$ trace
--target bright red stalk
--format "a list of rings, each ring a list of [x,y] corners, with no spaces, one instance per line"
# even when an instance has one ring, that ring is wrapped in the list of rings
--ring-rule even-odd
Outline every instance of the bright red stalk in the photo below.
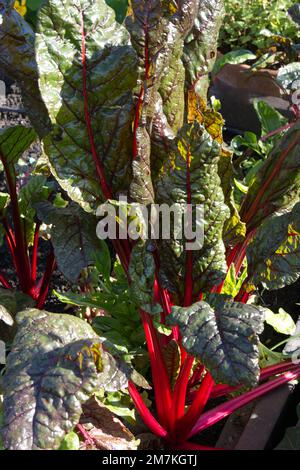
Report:
[[[148,409],[138,391],[132,381],[129,381],[128,388],[131,397],[138,411],[144,422],[152,433],[164,439],[167,435],[167,432],[159,423],[154,417]]]
[[[222,419],[223,419],[241,407],[277,388],[285,383],[300,377],[300,365],[295,370],[287,372],[276,378],[269,381],[242,395],[216,407],[212,410],[205,413],[201,416],[192,430],[189,435],[189,438],[198,433],[211,426]]]
[[[194,356],[187,355],[181,369],[179,376],[177,380],[174,388],[173,405],[173,410],[175,422],[176,423],[183,418],[185,412],[186,396],[187,388],[191,370],[193,365],[194,360]]]
[[[178,424],[178,432],[185,439],[188,437],[189,433],[197,421],[208,401],[210,397],[211,391],[213,387],[214,383],[210,373],[207,372],[201,384],[193,402],[189,408],[186,414],[183,418]]]
[[[140,312],[145,333],[151,366],[156,405],[158,414],[160,421],[165,428],[168,429],[168,425],[171,418],[172,394],[169,380],[160,348],[159,342],[157,337],[157,333],[153,326],[151,317],[145,312],[141,310]]]
[[[286,361],[275,365],[269,366],[261,370],[259,381],[260,382],[264,381],[272,376],[297,368],[297,366],[290,361]],[[209,398],[212,399],[218,398],[222,396],[230,394],[235,392],[241,388],[241,386],[233,387],[223,384],[217,384],[212,390]],[[194,397],[197,392],[192,392],[189,396]]]
[[[11,174],[11,169],[8,165],[6,160],[0,153],[0,158],[2,162],[4,169],[12,206],[12,212],[15,235],[15,247],[13,246],[12,241],[13,239],[9,230],[7,233],[7,241],[12,252],[22,291],[29,294],[32,286],[30,272],[30,266],[27,248],[25,241],[24,233],[22,229],[21,219],[18,202],[18,198],[15,181],[15,176]]]

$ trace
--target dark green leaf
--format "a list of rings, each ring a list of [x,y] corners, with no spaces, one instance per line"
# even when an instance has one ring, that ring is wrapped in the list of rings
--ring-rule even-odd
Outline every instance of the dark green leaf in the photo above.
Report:
[[[300,5],[299,3],[295,3],[294,5],[289,8],[288,12],[294,22],[300,27]]]
[[[7,360],[7,371],[4,378],[4,425],[2,431],[5,447],[12,450],[49,449],[53,450],[58,448],[64,436],[78,423],[81,413],[81,405],[100,387],[112,391],[127,387],[127,375],[119,369],[119,364],[107,353],[102,350],[99,338],[86,322],[70,315],[54,314],[32,308],[18,314],[17,321],[19,326],[12,348]]]
[[[31,128],[27,128],[22,126],[15,126],[13,127],[7,127],[0,130],[0,153],[1,159],[3,164],[7,165],[7,167],[10,172],[13,172],[13,168],[23,154],[37,138],[35,131]]]
[[[102,248],[96,235],[96,217],[83,211],[76,203],[70,203],[66,208],[57,208],[47,201],[36,204],[37,213],[40,220],[43,220],[46,224],[51,225],[51,237],[57,263],[59,268],[66,278],[72,282],[76,282],[82,270],[94,262],[94,252]]]
[[[247,251],[248,267],[248,273],[250,282],[256,285],[261,283],[268,289],[275,290],[296,282],[300,275],[300,203],[297,203],[292,211],[281,215],[276,214],[266,220],[257,231],[253,240],[248,247]]]
[[[242,220],[247,223],[247,228],[249,232],[260,225],[267,217],[278,211],[289,210],[299,201],[300,195],[300,154],[299,150],[300,132],[300,123],[296,123],[277,144],[274,149],[262,165],[256,175],[250,187],[241,209]]]
[[[113,8],[116,14],[116,18],[119,23],[121,23],[124,21],[126,14],[128,6],[128,1],[126,0],[106,0],[106,2],[109,6]]]
[[[184,69],[181,60],[184,38],[193,26],[197,11],[197,1],[185,0],[180,7],[176,3],[142,0],[132,0],[130,5],[133,12],[126,19],[126,26],[130,33],[132,45],[136,51],[139,61],[139,78],[141,85],[138,94],[134,132],[133,179],[130,190],[131,197],[136,201],[143,204],[153,203],[154,193],[152,182],[150,165],[151,153],[151,129],[155,114],[159,114],[159,119],[167,121],[168,125],[177,130],[183,123],[184,89]],[[156,105],[157,101],[161,106]]]
[[[24,105],[32,123],[40,136],[46,135],[49,131],[49,120],[47,111],[41,97],[38,84],[38,75],[35,54],[34,43],[35,39],[34,34],[28,23],[13,9],[14,2],[10,1],[0,10],[0,61],[1,69],[14,80],[16,80],[22,91]]]
[[[169,160],[156,182],[156,195],[158,204],[176,205],[177,209],[184,206],[188,201],[188,191],[195,211],[197,205],[204,208],[204,220],[199,220],[193,224],[193,230],[200,229],[198,233],[201,242],[201,227],[204,228],[204,235],[203,246],[190,251],[193,265],[193,295],[195,299],[201,291],[207,291],[215,284],[222,281],[226,277],[227,268],[225,260],[225,251],[222,236],[225,221],[229,218],[229,209],[224,203],[224,195],[222,190],[218,173],[218,164],[221,153],[220,145],[197,123],[184,127],[170,149]],[[165,286],[177,296],[179,305],[183,299],[185,282],[186,250],[186,239],[175,234],[179,227],[174,228],[171,223],[171,235],[170,239],[159,240],[158,244],[161,263],[160,274]],[[188,164],[187,155],[191,156]]]
[[[151,306],[153,306],[154,298],[154,293],[153,289],[155,276],[155,265],[153,255],[149,249],[149,245],[143,241],[139,241],[134,247],[131,254],[131,258],[129,268],[129,274],[132,282],[131,287],[132,298],[137,304],[139,306],[148,312],[151,312]]]
[[[179,325],[182,336],[182,343],[187,352],[199,358],[217,383],[225,383],[233,386],[241,384],[248,386],[254,386],[258,380],[259,372],[258,358],[259,354],[258,347],[258,334],[263,331],[264,312],[262,308],[224,300],[221,295],[208,298],[212,305],[202,301],[198,302],[187,308],[179,307],[173,307],[172,313],[167,321],[173,325]]]

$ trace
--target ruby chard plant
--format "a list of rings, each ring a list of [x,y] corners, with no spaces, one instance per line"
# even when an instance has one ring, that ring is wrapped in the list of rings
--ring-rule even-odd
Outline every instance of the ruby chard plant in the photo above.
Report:
[[[112,9],[102,0],[47,0],[40,11],[36,35],[12,7],[12,1],[0,1],[1,25],[0,63],[19,83],[32,125],[41,140],[48,168],[71,200],[70,205],[93,218],[100,204],[106,202],[117,208],[119,196],[126,196],[129,202],[126,210],[136,203],[149,207],[153,204],[202,206],[204,230],[203,245],[194,251],[186,250],[186,240],[178,240],[173,226],[169,239],[145,240],[116,237],[111,240],[127,278],[131,299],[138,309],[148,349],[155,406],[150,411],[137,387],[146,386],[144,380],[119,357],[110,354],[90,325],[74,316],[54,314],[36,309],[25,310],[17,316],[18,330],[9,356],[3,382],[4,412],[3,440],[6,448],[57,448],[65,434],[79,422],[82,406],[99,388],[114,390],[128,388],[136,408],[151,432],[160,437],[167,447],[181,449],[205,449],[191,441],[194,436],[247,403],[288,381],[300,376],[300,366],[288,361],[259,369],[259,335],[263,329],[265,309],[250,302],[260,283],[271,290],[295,282],[300,274],[299,258],[300,126],[296,121],[276,145],[257,173],[242,201],[235,202],[232,156],[222,140],[222,116],[207,103],[208,77],[216,57],[216,44],[224,10],[221,0],[130,1],[124,24],[117,23]],[[48,199],[34,204],[39,218],[54,226],[53,238],[58,230],[62,239],[67,216],[60,217],[53,201]],[[210,399],[228,395],[228,401],[205,412]],[[171,334],[156,326],[158,313],[161,327],[171,327]],[[58,263],[62,254],[56,249]],[[232,399],[232,391],[240,392]]]

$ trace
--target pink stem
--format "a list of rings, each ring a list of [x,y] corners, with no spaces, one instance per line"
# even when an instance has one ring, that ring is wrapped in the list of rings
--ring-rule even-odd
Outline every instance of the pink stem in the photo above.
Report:
[[[244,406],[254,400],[277,388],[285,383],[298,378],[300,375],[300,365],[294,371],[290,371],[285,373],[279,377],[265,383],[248,392],[247,392],[242,395],[216,407],[212,410],[205,413],[201,416],[190,433],[189,438],[216,423],[231,414],[236,410]]]

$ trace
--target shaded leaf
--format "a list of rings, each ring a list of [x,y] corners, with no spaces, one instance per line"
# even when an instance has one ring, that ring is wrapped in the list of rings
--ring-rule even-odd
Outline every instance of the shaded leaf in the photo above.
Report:
[[[100,242],[96,235],[96,217],[83,211],[76,203],[70,203],[67,207],[61,208],[54,207],[50,202],[42,202],[35,205],[39,219],[44,221],[46,224],[51,225],[51,238],[58,267],[67,279],[72,282],[76,282],[83,268],[85,268],[94,263],[94,252],[101,249]]]
[[[47,111],[41,97],[38,84],[38,75],[35,57],[34,41],[35,41],[34,33],[27,22],[12,8],[15,2],[8,1],[4,7],[2,1],[0,12],[0,61],[1,69],[5,71],[6,75],[17,81],[22,91],[24,105],[32,123],[40,136],[48,134],[50,125]]]
[[[300,27],[300,4],[298,3],[296,3],[290,7],[288,11],[289,14],[293,21]]]
[[[298,203],[291,212],[281,214],[276,214],[266,220],[257,231],[253,240],[249,245],[247,249],[248,271],[250,282],[256,285],[262,283],[264,287],[271,290],[278,289],[296,282],[300,275],[300,203]]]
[[[174,386],[179,375],[181,363],[181,354],[180,349],[177,342],[173,338],[168,344],[164,346],[162,351],[166,368],[171,385]]]
[[[246,225],[241,221],[238,209],[235,202],[234,193],[234,170],[232,160],[233,157],[231,152],[225,152],[223,151],[219,161],[218,170],[218,174],[220,178],[226,204],[230,210],[230,217],[225,222],[223,235],[226,246],[228,244],[232,245],[241,241],[245,238],[246,232]]]
[[[6,169],[10,173],[12,178],[15,178],[14,166],[18,161],[22,155],[30,146],[36,139],[36,135],[35,131],[31,128],[20,126],[14,126],[12,127],[6,127],[0,130],[0,159]]]
[[[132,298],[137,304],[147,312],[151,313],[154,301],[154,290],[153,290],[155,275],[155,265],[153,255],[149,249],[149,245],[143,241],[139,241],[134,247],[131,253],[131,256],[129,268],[129,274],[132,282],[131,287]]]
[[[16,315],[19,311],[29,307],[33,307],[35,303],[32,298],[27,295],[15,290],[10,289],[6,289],[0,288],[0,317],[4,322],[0,322],[0,339],[6,342],[10,342],[14,336],[15,330],[16,325],[14,321]]]
[[[300,124],[296,123],[285,135],[279,142],[259,169],[254,178],[247,194],[241,208],[241,217],[243,221],[247,223],[247,228],[249,232],[260,225],[267,217],[273,214],[277,211],[291,210],[300,197],[300,155],[298,146],[300,138]]]
[[[128,6],[128,0],[106,0],[106,2],[109,6],[113,8],[116,14],[116,20],[120,23],[122,23],[124,21],[126,14]]]
[[[300,450],[300,427],[291,427],[286,430],[286,431],[285,435],[283,439],[278,445],[275,450]]]
[[[233,386],[241,384],[248,386],[255,386],[259,375],[258,354],[258,335],[263,329],[264,312],[262,308],[224,300],[221,296],[214,295],[209,297],[209,302],[214,301],[211,305],[205,301],[198,302],[187,308],[179,307],[173,307],[171,316],[167,320],[174,325],[178,324],[182,335],[182,343],[187,352],[199,358],[217,383],[225,383]]]

